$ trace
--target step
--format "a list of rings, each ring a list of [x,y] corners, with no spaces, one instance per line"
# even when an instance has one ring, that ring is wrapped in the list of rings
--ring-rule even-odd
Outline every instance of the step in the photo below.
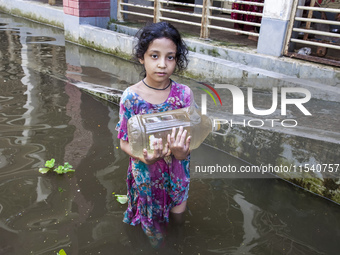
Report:
[[[196,80],[204,81],[208,80],[213,83],[224,84],[231,84],[242,87],[251,87],[258,90],[271,91],[273,87],[281,88],[282,87],[298,87],[308,89],[312,95],[312,98],[338,102],[340,102],[340,87],[326,85],[316,81],[312,81],[291,76],[239,63],[198,53],[190,53],[190,60],[188,68]]]

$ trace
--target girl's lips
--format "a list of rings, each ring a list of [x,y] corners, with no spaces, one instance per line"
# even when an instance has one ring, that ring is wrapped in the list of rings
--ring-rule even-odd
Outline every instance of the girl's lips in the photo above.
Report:
[[[157,75],[162,76],[166,75],[166,73],[162,72],[156,72]]]

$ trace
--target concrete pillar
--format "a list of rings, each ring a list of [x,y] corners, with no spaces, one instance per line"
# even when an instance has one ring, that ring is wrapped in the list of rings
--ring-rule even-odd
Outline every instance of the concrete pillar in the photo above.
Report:
[[[283,53],[285,43],[287,27],[289,22],[294,0],[265,0],[264,5],[263,15],[261,25],[260,34],[257,48],[257,52],[268,55],[277,56],[281,56]]]
[[[110,18],[116,20],[117,20],[117,12],[118,6],[117,8],[118,0],[110,0]]]
[[[79,26],[83,24],[88,24],[99,27],[106,28],[110,19],[110,0],[63,0],[64,17],[64,21],[65,39],[73,41],[78,42],[79,38]]]

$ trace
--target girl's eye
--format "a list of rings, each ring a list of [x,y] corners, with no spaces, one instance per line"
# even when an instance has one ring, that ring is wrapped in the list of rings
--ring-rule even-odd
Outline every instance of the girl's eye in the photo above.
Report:
[[[155,54],[152,54],[151,57],[155,59],[159,56]]]
[[[169,56],[168,59],[170,60],[174,60],[176,58],[173,56]]]

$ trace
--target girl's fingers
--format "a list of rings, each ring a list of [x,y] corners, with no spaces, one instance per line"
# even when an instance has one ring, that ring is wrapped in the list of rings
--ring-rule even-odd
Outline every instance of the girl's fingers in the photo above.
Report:
[[[180,138],[180,142],[179,140],[180,144],[185,144],[187,134],[187,130],[184,130],[184,131],[181,136]]]
[[[172,152],[171,153],[171,149],[168,149],[168,151],[166,155],[164,156],[170,156]]]
[[[161,151],[163,150],[163,146],[162,139],[161,137],[160,140],[159,138],[157,142],[158,148],[158,150]]]
[[[166,143],[164,149],[163,150],[163,154],[162,152],[163,156],[168,156],[169,149],[169,145],[170,144]]]
[[[167,141],[169,145],[171,142],[170,138],[171,140],[170,135],[169,133],[167,136]]]
[[[184,146],[185,144],[187,134],[187,130],[184,129],[182,125],[181,127],[180,125],[179,130],[177,134],[176,140],[176,144],[179,146]]]
[[[166,143],[165,146],[164,150],[168,151],[169,149],[169,143]]]
[[[191,140],[191,136],[189,136],[186,140],[186,148],[188,148],[189,150]]]
[[[173,143],[175,140],[176,129],[174,126],[172,129],[172,132],[170,136],[170,141]]]
[[[180,143],[182,134],[183,132],[183,126],[180,126],[179,129],[178,134],[177,132],[176,142],[179,143]]]
[[[153,140],[153,145],[154,151],[157,151],[159,149],[158,146],[158,142],[156,139],[154,142]]]
[[[183,128],[185,127],[181,126],[180,126],[177,134],[177,136],[175,132],[176,130],[174,127],[170,136],[170,133],[167,138],[168,144],[165,146],[169,146],[169,152],[167,155],[173,154],[176,158],[185,158],[188,154],[190,149],[191,136],[187,137],[188,133],[189,132]]]
[[[152,143],[153,147],[153,154],[149,154],[147,151],[147,149],[143,149],[143,156],[147,164],[151,164],[155,162],[161,158],[163,158],[168,155],[170,155],[171,151],[169,154],[170,149],[169,148],[169,143],[166,143],[164,147],[161,138],[156,140]]]
[[[154,152],[153,154],[154,158],[158,158],[162,157],[163,153],[163,148],[162,139],[160,138],[159,140],[158,138],[156,142],[155,140],[153,144],[154,146]]]
[[[159,139],[159,153],[160,157],[164,157],[164,152],[163,151],[165,150],[166,146],[164,148],[163,145],[162,139]]]
[[[143,155],[144,159],[147,159],[148,158],[148,154],[147,149],[143,149]]]

